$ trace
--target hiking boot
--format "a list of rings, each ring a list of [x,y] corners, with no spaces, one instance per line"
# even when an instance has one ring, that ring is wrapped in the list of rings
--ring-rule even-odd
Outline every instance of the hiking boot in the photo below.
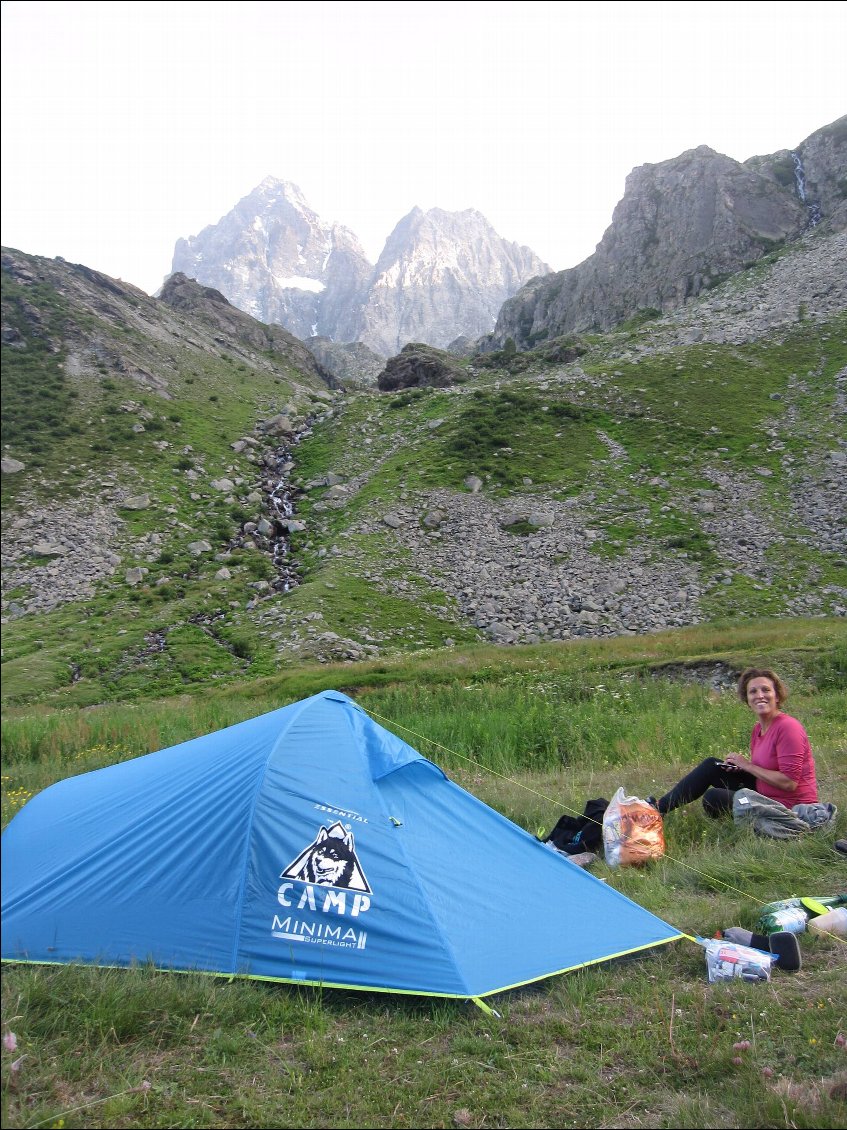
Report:
[[[769,935],[769,950],[778,958],[777,967],[787,972],[798,971],[802,966],[799,944],[795,935],[787,931],[779,931]]]
[[[570,862],[581,868],[589,868],[598,858],[596,853],[590,852],[584,852],[566,856]]]

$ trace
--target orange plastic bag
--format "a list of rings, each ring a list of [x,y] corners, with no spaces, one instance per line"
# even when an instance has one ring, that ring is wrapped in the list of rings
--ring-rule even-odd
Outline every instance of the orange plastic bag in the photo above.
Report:
[[[654,807],[640,798],[626,796],[623,789],[619,788],[607,808],[603,820],[603,838],[605,858],[610,867],[641,865],[664,855],[665,847],[662,816]]]

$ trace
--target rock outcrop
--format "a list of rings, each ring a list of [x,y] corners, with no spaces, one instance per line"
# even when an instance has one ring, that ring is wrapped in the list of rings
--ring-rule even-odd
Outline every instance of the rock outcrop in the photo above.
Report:
[[[220,339],[244,353],[251,363],[264,367],[285,363],[293,367],[325,390],[331,378],[301,341],[278,325],[263,325],[230,304],[221,293],[178,274],[169,278],[156,299],[135,287],[79,264],[71,264],[58,257],[52,260],[2,248],[2,270],[10,284],[21,288],[23,294],[42,285],[55,290],[59,303],[67,303],[71,313],[63,320],[50,321],[48,305],[4,296],[4,345],[24,353],[35,339],[48,344],[53,353],[67,352],[66,373],[108,373],[124,377],[168,400],[170,379],[179,369],[173,358],[181,343],[201,352],[218,351]],[[100,323],[96,327],[87,312],[93,312]]]
[[[310,337],[303,342],[325,371],[342,387],[372,387],[385,365],[385,358],[376,353],[361,342],[341,343],[333,342],[324,337]]]
[[[391,358],[377,380],[377,385],[380,391],[387,392],[410,388],[444,388],[461,382],[467,377],[464,370],[451,356],[420,343],[408,343],[396,357]]]

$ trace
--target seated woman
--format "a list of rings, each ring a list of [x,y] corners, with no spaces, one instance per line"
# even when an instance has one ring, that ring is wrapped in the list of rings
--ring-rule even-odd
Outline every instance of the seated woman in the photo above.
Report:
[[[816,802],[818,798],[814,761],[808,736],[799,721],[781,710],[789,692],[780,679],[771,669],[749,668],[742,673],[737,687],[739,699],[752,710],[757,719],[750,738],[750,757],[730,752],[723,761],[710,757],[703,761],[657,801],[647,798],[663,815],[701,796],[706,814],[715,817],[731,811],[734,793],[743,788],[754,789],[790,808],[796,805]]]

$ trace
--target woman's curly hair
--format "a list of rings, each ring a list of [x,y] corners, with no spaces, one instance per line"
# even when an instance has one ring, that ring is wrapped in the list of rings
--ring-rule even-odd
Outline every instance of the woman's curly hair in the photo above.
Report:
[[[781,707],[788,697],[788,688],[772,669],[752,667],[743,671],[739,679],[737,687],[738,697],[742,703],[747,704],[747,686],[755,678],[765,678],[771,682],[776,692],[777,704]]]

